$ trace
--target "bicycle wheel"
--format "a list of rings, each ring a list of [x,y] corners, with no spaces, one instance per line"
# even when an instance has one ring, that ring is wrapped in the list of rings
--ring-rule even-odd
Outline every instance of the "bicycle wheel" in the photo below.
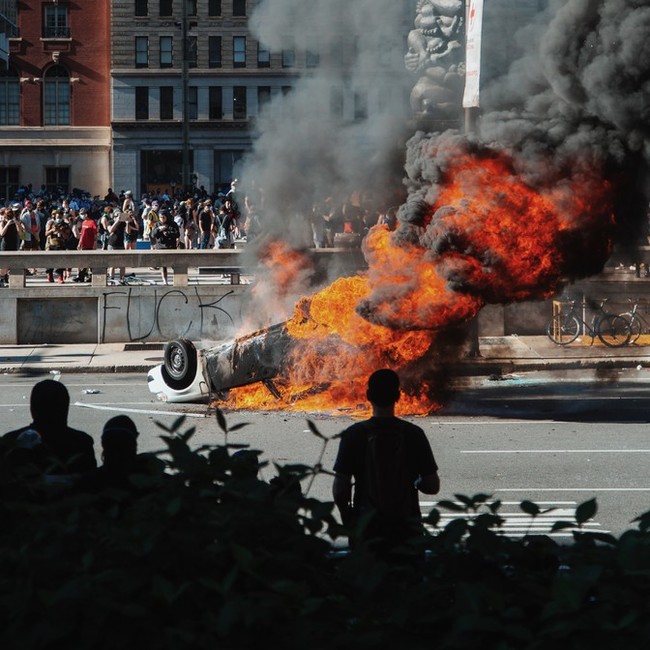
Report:
[[[598,321],[596,328],[598,337],[607,347],[621,347],[629,343],[631,336],[631,331],[630,322],[621,316],[620,315],[607,315]]]
[[[641,335],[642,331],[642,324],[640,318],[635,314],[631,312],[620,314],[621,317],[626,319],[629,323],[631,332],[631,335],[629,343],[635,343]]]
[[[555,343],[559,345],[566,345],[576,340],[580,332],[580,324],[577,318],[571,314],[556,314],[547,325],[546,331],[549,338]]]

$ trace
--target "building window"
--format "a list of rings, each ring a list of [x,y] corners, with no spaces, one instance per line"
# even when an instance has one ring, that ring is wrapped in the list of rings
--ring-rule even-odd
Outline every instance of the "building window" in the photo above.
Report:
[[[186,2],[187,11],[187,15],[192,16],[196,16],[197,14],[197,0],[182,0]]]
[[[244,86],[235,86],[233,89],[233,120],[245,120],[247,117],[247,99],[246,94],[247,88]]]
[[[44,18],[43,25],[44,29],[43,38],[70,38],[70,33],[68,23],[68,7],[65,5],[51,3],[44,5]]]
[[[307,50],[305,56],[305,64],[307,68],[312,68],[320,66],[320,54],[317,52],[311,50]]]
[[[0,125],[19,125],[20,121],[20,89],[19,76],[16,70],[12,67],[7,68],[5,63],[0,63]]]
[[[332,41],[330,48],[329,54],[330,64],[335,67],[341,67],[343,64],[343,39],[339,37],[335,37]]]
[[[57,194],[61,193],[68,194],[70,185],[70,167],[45,167],[45,183],[47,191],[53,194]]]
[[[363,120],[368,117],[367,94],[364,92],[354,92],[354,120]]]
[[[188,36],[186,43],[186,58],[187,56],[188,67],[192,68],[196,68],[198,64],[198,43],[197,36]]]
[[[218,68],[222,66],[222,40],[221,36],[209,36],[209,59],[208,64],[210,68]]]
[[[222,94],[222,87],[218,86],[211,86],[209,89],[209,120],[221,120],[223,117]]]
[[[148,16],[148,0],[135,0],[135,16]]]
[[[188,88],[188,98],[189,120],[198,120],[198,88],[193,86]]]
[[[266,68],[270,67],[271,58],[271,54],[269,48],[264,47],[258,42],[257,51],[257,64],[258,68]]]
[[[258,109],[258,113],[262,111],[264,106],[270,103],[271,99],[271,90],[270,86],[260,86],[257,90]]]
[[[222,11],[221,4],[221,0],[209,0],[208,7],[208,16],[221,16]]]
[[[342,118],[343,116],[343,93],[341,87],[332,87],[330,94],[330,113],[333,117]]]
[[[236,17],[239,16],[246,16],[246,0],[233,0],[233,6],[232,15]]]
[[[149,86],[137,86],[135,89],[135,120],[149,120]]]
[[[160,86],[160,120],[169,120],[173,119],[173,86]]]
[[[66,69],[62,66],[53,66],[45,73],[44,80],[44,110],[43,112],[45,125],[70,125],[70,78]]]
[[[0,201],[4,202],[14,197],[19,188],[19,167],[0,167]]]
[[[148,67],[149,59],[149,45],[147,36],[135,36],[135,68],[143,68]]]
[[[169,68],[173,66],[173,36],[160,36],[160,68]]]
[[[233,39],[233,67],[237,68],[246,67],[246,37],[242,36],[234,36]]]
[[[295,67],[295,50],[292,48],[286,48],[282,50],[282,55],[281,59],[282,63],[282,67]]]
[[[159,9],[159,16],[173,16],[173,0],[160,0]]]
[[[214,180],[215,186],[224,190],[229,187],[230,183],[237,175],[237,166],[244,156],[244,152],[240,150],[215,150],[214,155],[214,164],[215,176]]]

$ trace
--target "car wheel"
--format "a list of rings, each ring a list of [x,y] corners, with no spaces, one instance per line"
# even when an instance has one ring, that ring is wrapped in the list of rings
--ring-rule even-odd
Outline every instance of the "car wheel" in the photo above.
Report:
[[[169,342],[165,345],[164,352],[164,357],[161,372],[163,378],[165,382],[169,387],[177,390],[181,390],[189,387],[194,380],[196,374],[198,354],[196,349],[192,342],[186,339],[178,339]]]

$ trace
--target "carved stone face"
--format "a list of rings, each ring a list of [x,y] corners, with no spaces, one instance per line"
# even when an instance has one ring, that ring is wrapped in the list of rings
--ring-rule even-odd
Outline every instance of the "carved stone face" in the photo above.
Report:
[[[453,16],[459,14],[464,7],[463,0],[430,0],[430,4],[436,13],[447,16]]]

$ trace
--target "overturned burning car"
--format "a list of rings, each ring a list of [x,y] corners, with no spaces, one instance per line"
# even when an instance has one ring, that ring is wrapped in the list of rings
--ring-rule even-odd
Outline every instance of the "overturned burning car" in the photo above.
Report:
[[[285,324],[279,324],[204,350],[199,349],[188,339],[175,339],[165,344],[163,363],[151,369],[147,378],[149,390],[164,401],[175,402],[201,401],[209,398],[211,394],[219,394],[232,389],[261,381],[274,396],[279,397],[272,381],[281,372],[291,343]]]

